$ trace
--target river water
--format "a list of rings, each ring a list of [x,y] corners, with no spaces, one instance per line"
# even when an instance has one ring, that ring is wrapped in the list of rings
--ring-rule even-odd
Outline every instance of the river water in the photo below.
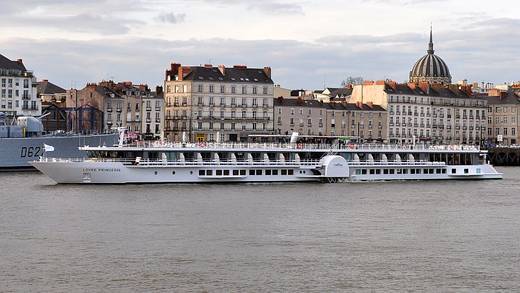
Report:
[[[301,184],[182,185],[146,185],[100,186],[56,185],[39,173],[0,174],[0,292],[337,292],[384,292],[423,291],[446,292],[520,291],[520,168],[500,168],[505,174],[505,180],[479,181],[396,182],[332,184],[309,183]]]

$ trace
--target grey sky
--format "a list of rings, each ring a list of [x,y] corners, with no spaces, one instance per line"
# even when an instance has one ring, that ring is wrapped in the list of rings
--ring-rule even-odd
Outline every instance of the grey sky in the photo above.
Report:
[[[0,41],[1,53],[12,59],[23,58],[26,66],[33,70],[40,79],[46,78],[68,88],[72,86],[82,87],[86,82],[112,78],[161,85],[167,65],[173,61],[194,65],[207,63],[232,65],[271,66],[276,84],[293,88],[320,88],[325,86],[336,86],[347,76],[362,76],[366,79],[393,79],[404,82],[413,63],[426,52],[429,23],[434,23],[434,37],[436,53],[446,61],[455,80],[503,82],[519,79],[520,60],[517,56],[520,43],[520,19],[516,15],[520,4],[512,0],[484,1],[410,0],[331,0],[327,1],[303,0],[192,0],[188,1],[166,0],[95,0],[91,1],[69,0],[0,0]]]

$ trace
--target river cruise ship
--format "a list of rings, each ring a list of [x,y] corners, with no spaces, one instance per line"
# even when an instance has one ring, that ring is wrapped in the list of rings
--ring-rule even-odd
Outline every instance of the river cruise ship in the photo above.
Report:
[[[48,158],[44,156],[30,164],[58,183],[113,184],[140,183],[150,183],[283,182],[313,181],[330,183],[352,181],[478,179],[501,179],[503,175],[487,162],[487,152],[475,146],[431,146],[417,145],[413,146],[349,144],[259,143],[232,144],[219,143],[154,143],[129,146],[97,147],[84,146],[80,148],[88,154],[87,158]]]

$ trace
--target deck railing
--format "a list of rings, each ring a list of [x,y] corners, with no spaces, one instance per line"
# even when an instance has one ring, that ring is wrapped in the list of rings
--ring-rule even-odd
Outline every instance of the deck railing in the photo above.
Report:
[[[393,151],[401,151],[405,150],[418,151],[479,151],[481,147],[470,145],[424,145],[420,144],[416,145],[375,144],[319,144],[297,143],[185,143],[155,142],[140,142],[128,145],[124,147],[135,148],[146,148],[159,149],[164,148],[187,149],[218,150],[249,149],[259,150],[257,149],[273,150],[293,149],[312,150],[360,150],[364,151],[369,150],[380,151],[384,150]],[[86,146],[81,149],[86,150],[99,147],[92,147]]]

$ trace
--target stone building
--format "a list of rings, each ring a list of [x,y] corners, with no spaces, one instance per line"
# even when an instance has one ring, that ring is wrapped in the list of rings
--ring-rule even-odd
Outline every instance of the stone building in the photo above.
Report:
[[[357,103],[328,103],[324,104],[327,119],[326,126],[327,131],[325,135],[338,136],[346,136],[357,137],[364,142],[387,142],[388,136],[387,111],[382,107],[371,103],[363,104],[359,102]]]
[[[302,98],[287,98],[279,97],[274,99],[274,129],[275,134],[281,134],[290,135],[293,131],[303,135],[309,135],[318,136],[326,134],[326,110],[321,102],[314,100],[306,100]]]
[[[430,84],[425,82],[417,83],[399,84],[392,81],[367,81],[362,85],[356,85],[351,98],[353,102],[373,103],[379,105],[388,110],[388,135],[391,143],[402,143],[423,142],[435,144],[481,144],[487,130],[487,100],[473,93],[470,86],[447,85],[441,84]]]
[[[515,92],[511,90],[507,91],[502,91],[494,89],[489,91],[487,99],[488,101],[488,121],[487,138],[492,143],[507,145],[519,144],[520,140],[520,136],[519,131],[520,127],[519,123],[520,113],[520,92]]]
[[[32,71],[27,70],[21,59],[13,61],[0,54],[0,112],[4,112],[8,116],[12,117],[17,116],[41,116],[41,102],[37,95],[37,86],[36,79]]]
[[[63,88],[45,79],[44,80],[37,82],[37,95],[39,99],[40,99],[42,103],[48,102],[65,103],[67,95],[67,91]]]
[[[162,132],[164,121],[162,109],[163,107],[163,102],[162,98],[150,90],[147,85],[135,85],[130,82],[122,82],[116,83],[112,81],[101,81],[103,82],[87,84],[86,87],[80,90],[72,90],[68,91],[67,100],[67,105],[71,105],[71,107],[85,110],[92,109],[101,111],[104,115],[100,118],[86,111],[74,120],[79,124],[78,129],[90,129],[92,125],[96,125],[96,129],[100,128],[103,131],[115,130],[120,127],[126,128],[129,132],[129,135],[137,138],[146,134],[147,138],[160,138]]]
[[[325,103],[314,100],[275,98],[274,103],[275,134],[283,134],[288,135],[293,132],[297,132],[303,135],[322,136],[347,136],[359,138],[362,142],[383,142],[387,140],[387,111],[382,107],[377,105],[356,103]]]
[[[270,134],[273,130],[273,101],[274,91],[270,67],[250,68],[240,65],[227,68],[222,65],[215,67],[211,65],[197,66],[183,66],[174,62],[166,72],[164,97],[166,106],[165,115],[165,138],[171,141],[181,141],[184,132],[191,141],[246,141],[249,134]]]

